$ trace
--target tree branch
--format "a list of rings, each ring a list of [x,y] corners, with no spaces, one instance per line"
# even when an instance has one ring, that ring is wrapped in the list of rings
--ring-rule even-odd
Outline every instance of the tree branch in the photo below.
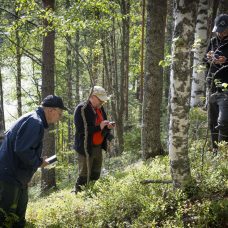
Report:
[[[170,184],[174,182],[171,180],[144,180],[139,182],[142,184],[157,183],[166,184]]]
[[[22,19],[20,17],[13,13],[1,7],[0,6],[0,10],[4,11],[11,15],[17,19]],[[36,27],[38,27],[38,25],[28,20],[26,22]]]
[[[70,40],[65,36],[65,38],[68,43],[75,52],[77,52],[77,53],[81,59],[83,63],[84,63],[86,67],[90,77],[91,85],[94,85],[93,79],[93,75],[88,65],[85,60],[82,56],[76,49],[72,44]]]
[[[23,47],[19,46],[24,52],[24,54],[35,62],[39,65],[42,66],[42,60],[38,58],[30,52]],[[9,41],[15,45],[16,46],[18,46],[15,42],[6,35],[5,35]]]

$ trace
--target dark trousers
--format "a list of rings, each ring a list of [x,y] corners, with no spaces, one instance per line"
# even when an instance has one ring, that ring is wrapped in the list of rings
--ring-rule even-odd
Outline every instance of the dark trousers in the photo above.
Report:
[[[100,176],[102,165],[103,158],[102,154],[102,150],[101,146],[93,146],[92,149],[91,154],[89,158],[89,167],[90,175],[89,180],[94,181],[98,180]],[[76,192],[81,191],[81,186],[86,185],[87,181],[87,165],[86,156],[84,155],[78,154],[78,168],[79,174],[78,178],[76,182],[75,188]]]
[[[1,224],[6,227],[11,227],[20,228],[25,226],[25,215],[27,207],[28,199],[28,188],[20,188],[19,186],[5,182],[6,181],[0,181],[0,208],[2,209],[0,213],[0,224]],[[7,220],[11,221],[9,222],[9,224]],[[8,226],[5,225],[8,223]],[[13,218],[18,217],[15,219]]]
[[[213,148],[217,148],[217,143],[221,141],[225,141],[228,142],[228,92],[222,92],[218,93],[218,92],[211,95],[209,101],[209,125],[211,133],[212,146]]]

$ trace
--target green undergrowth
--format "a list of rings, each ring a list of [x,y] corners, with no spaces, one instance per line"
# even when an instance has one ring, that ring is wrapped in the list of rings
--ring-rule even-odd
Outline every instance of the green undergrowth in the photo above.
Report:
[[[226,227],[228,224],[227,218],[228,212],[228,187],[227,149],[226,145],[220,145],[220,154],[214,156],[207,151],[202,152],[202,147],[203,143],[200,141],[195,141],[190,148],[190,156],[193,181],[187,192],[184,193],[179,190],[174,190],[172,184],[162,184],[158,183],[142,184],[141,181],[146,180],[171,180],[168,156],[155,158],[146,162],[140,160],[128,165],[129,154],[124,153],[121,157],[110,158],[108,162],[112,172],[108,172],[98,181],[94,185],[91,184],[80,193],[76,195],[72,193],[69,186],[52,193],[48,196],[35,199],[29,202],[27,213],[28,227],[89,227],[93,228],[108,227],[213,227]],[[118,167],[118,169],[111,169],[112,166]],[[107,160],[105,165],[107,169]]]

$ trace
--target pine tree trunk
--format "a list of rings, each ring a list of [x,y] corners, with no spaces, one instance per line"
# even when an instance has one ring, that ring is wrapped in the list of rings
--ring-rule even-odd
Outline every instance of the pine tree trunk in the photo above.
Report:
[[[68,35],[67,34],[66,41],[67,39],[66,48],[66,69],[67,87],[67,93],[68,109],[70,112],[70,114],[73,114],[74,109],[72,101],[73,101],[72,88],[72,66],[73,68],[72,59],[72,48],[70,44],[71,44],[71,37]],[[72,118],[68,118],[68,141],[67,146],[68,144],[68,149],[71,149],[71,144],[73,140]],[[70,1],[68,0],[66,0],[66,10],[68,10],[70,6]]]
[[[76,104],[78,104],[80,100],[79,90],[80,84],[80,79],[79,81],[80,77],[79,64],[80,63],[79,58],[79,54],[78,56],[79,50],[79,41],[80,39],[79,32],[76,32],[75,37],[75,59],[74,63],[75,67],[75,100]]]
[[[115,103],[116,104],[112,103],[113,111],[113,115],[116,119],[115,118],[116,124],[116,131],[118,142],[118,148],[116,148],[116,154],[120,154],[123,152],[124,148],[124,143],[123,134],[124,130],[123,129],[124,109],[125,107],[123,86],[124,81],[122,75],[121,74],[119,78],[118,69],[118,64],[117,51],[118,53],[117,47],[117,43],[115,33],[115,20],[113,20],[113,28],[111,36],[111,50],[109,50],[110,59],[109,63],[111,75],[113,83],[113,86],[115,98]],[[119,82],[120,80],[120,84],[119,86]]]
[[[195,31],[194,43],[194,47],[193,70],[192,80],[191,97],[191,107],[199,106],[203,106],[204,105],[204,101],[203,97],[205,97],[205,75],[204,71],[202,67],[202,61],[205,54],[206,49],[207,45],[207,23],[208,1],[206,0],[200,0],[199,2],[198,9],[196,26]]]
[[[66,50],[66,69],[67,87],[67,97],[68,107],[70,114],[73,114],[73,107],[72,100],[73,102],[72,89],[72,54],[71,47],[67,41]],[[68,142],[69,148],[68,148],[69,150],[71,146],[70,146],[73,139],[73,134],[72,123],[71,118],[68,118]],[[71,37],[69,36],[68,35],[66,39],[70,41],[71,43]]]
[[[167,7],[167,22],[166,26],[165,43],[166,46],[165,50],[167,51],[166,55],[171,55],[172,36],[173,28],[173,0],[168,0]],[[168,105],[169,94],[170,76],[170,70],[171,72],[170,66],[168,66],[164,68],[164,94],[165,104]]]
[[[142,122],[142,114],[143,96],[143,90],[144,72],[144,55],[145,37],[145,16],[146,0],[142,0],[142,15],[141,38],[140,56],[140,77],[138,78],[137,85],[138,85],[137,88],[136,97],[138,98],[139,102],[139,117],[138,120],[140,125]]]
[[[128,96],[129,76],[129,55],[130,31],[130,1],[128,0],[121,0],[121,11],[123,19],[122,20],[122,41],[121,48],[122,52],[121,61],[121,86],[122,90],[121,94],[125,95],[122,97],[121,95],[122,101],[124,104],[124,109],[125,119],[127,122],[128,118]]]
[[[218,14],[228,14],[228,1],[226,0],[220,0],[219,3],[218,10]]]
[[[194,18],[196,6],[195,1],[181,0],[179,1],[175,0],[174,11],[175,20],[173,40],[172,51],[172,64],[171,69],[170,92],[170,115],[169,138],[169,152],[171,171],[174,187],[183,188],[187,182],[191,180],[190,164],[188,154],[188,141],[189,119],[190,86],[191,68],[190,62],[191,56],[190,54],[192,45],[191,34],[194,34]]]
[[[19,32],[17,29],[15,33],[16,37],[16,66],[17,70],[16,79],[16,89],[17,103],[17,107],[18,117],[22,116],[22,101],[21,84],[22,73],[21,70],[21,57],[22,57],[20,45],[21,45],[19,34]]]
[[[142,145],[143,157],[147,159],[163,153],[160,136],[160,123],[162,94],[163,80],[163,71],[161,66],[159,66],[159,63],[164,57],[165,26],[166,24],[167,0],[156,0],[152,1],[147,1],[147,8],[146,41],[145,63],[144,84],[143,107],[142,130]]]
[[[2,142],[2,141],[4,138],[5,125],[4,112],[3,99],[3,95],[2,80],[1,65],[0,68],[0,146]],[[1,48],[1,43],[0,46]]]
[[[55,60],[54,47],[55,35],[55,31],[48,31],[46,36],[43,37],[43,43],[42,58],[43,62],[42,69],[42,99],[44,99],[47,95],[54,94],[54,78]],[[43,145],[43,156],[51,156],[55,154],[55,144],[54,129],[54,125],[49,125],[48,131],[46,132],[45,133]],[[47,190],[51,188],[56,186],[55,171],[54,167],[51,169],[42,169],[42,175],[41,179],[42,186],[42,190],[46,191]],[[54,10],[55,1],[53,0],[43,0],[43,5],[44,9],[50,9]],[[48,26],[48,23],[45,19],[44,24],[46,26]]]

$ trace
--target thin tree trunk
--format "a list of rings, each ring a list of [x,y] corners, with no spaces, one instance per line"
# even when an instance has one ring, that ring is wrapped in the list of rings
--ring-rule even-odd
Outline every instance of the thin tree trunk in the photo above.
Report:
[[[219,1],[217,0],[208,0],[208,26],[207,25],[208,31],[208,42],[206,43],[209,43],[210,38],[211,40],[213,25],[214,27],[214,20],[216,16],[218,11],[217,8],[218,10]]]
[[[218,14],[217,12],[218,16],[220,14],[228,14],[228,1],[226,0],[221,0],[219,1],[218,10]]]
[[[21,84],[22,73],[21,70],[21,56],[22,58],[21,50],[20,45],[21,47],[20,41],[19,32],[17,29],[15,33],[16,37],[16,64],[17,68],[16,81],[16,89],[17,103],[17,107],[18,117],[22,116],[22,101]]]
[[[208,38],[207,29],[207,23],[208,1],[206,0],[200,0],[199,2],[198,9],[196,26],[195,31],[194,43],[194,47],[193,70],[192,80],[191,97],[191,107],[199,106],[203,106],[204,105],[204,101],[203,97],[205,97],[205,74],[203,69],[202,68],[202,61],[206,50],[207,44],[207,36]]]
[[[73,114],[73,107],[72,100],[73,102],[72,89],[72,64],[72,48],[70,44],[71,44],[71,37],[69,36],[67,36],[66,41],[67,39],[66,46],[66,74],[67,80],[67,91],[68,109],[69,109],[71,114]],[[71,143],[73,140],[73,134],[72,123],[72,119],[70,118],[68,118],[68,141],[67,145],[69,150],[71,147]],[[68,10],[70,6],[70,1],[68,0],[66,0],[66,10]]]
[[[159,63],[164,57],[165,26],[166,24],[167,0],[157,0],[151,1],[147,0],[147,7],[146,42],[145,65],[144,87],[143,104],[143,108],[142,131],[142,145],[143,157],[147,159],[163,153],[160,136],[160,123],[162,94],[163,82],[163,71],[161,66],[159,66]]]
[[[125,105],[124,100],[124,93],[123,88],[125,87],[122,87],[124,82],[124,78],[122,77],[121,76],[120,83],[120,93],[118,90],[118,84],[119,86],[118,79],[118,69],[117,64],[118,66],[117,59],[117,49],[115,33],[115,27],[114,29],[115,24],[113,20],[113,29],[111,37],[111,44],[112,48],[110,52],[111,61],[110,62],[111,66],[110,66],[112,74],[111,72],[111,74],[113,78],[114,86],[115,90],[115,94],[117,98],[115,109],[114,108],[116,119],[115,118],[116,124],[116,130],[118,141],[119,148],[116,150],[118,155],[122,153],[124,149],[124,145],[123,132],[124,132],[123,127],[124,109]]]
[[[55,35],[55,31],[48,31],[46,36],[43,37],[43,44],[42,57],[43,61],[42,70],[42,99],[44,99],[47,95],[54,94],[54,78],[55,60],[54,47]],[[55,144],[54,129],[54,125],[49,125],[49,131],[45,133],[43,145],[43,156],[51,156],[55,154]],[[53,169],[42,169],[42,178],[41,176],[42,189],[45,191],[51,188],[56,186],[55,171],[54,167]],[[54,10],[55,0],[43,0],[43,8],[47,10],[47,9],[51,9]],[[48,26],[48,21],[44,19],[44,27]]]
[[[166,26],[165,43],[165,50],[168,51],[164,54],[168,55],[171,55],[172,36],[174,22],[173,19],[173,0],[168,0],[167,3],[167,19]],[[170,73],[171,69],[170,66],[168,66],[164,68],[164,78],[163,82],[164,86],[164,94],[165,104],[168,105],[169,94],[170,78]]]
[[[5,125],[4,112],[3,99],[3,95],[2,80],[1,65],[0,68],[0,146],[2,142],[2,141],[4,138]]]
[[[80,100],[79,88],[80,86],[80,77],[79,62],[80,64],[79,58],[79,54],[78,56],[79,50],[79,41],[80,39],[79,32],[76,32],[75,37],[75,62],[74,60],[75,68],[75,100],[76,104],[78,104]]]
[[[141,30],[142,28],[141,37],[141,48],[140,52],[141,56],[140,63],[140,75],[139,84],[138,88],[139,86],[138,92],[139,90],[139,122],[141,125],[142,119],[142,112],[143,94],[143,90],[144,72],[144,50],[145,38],[144,40],[145,32],[145,10],[146,0],[142,0],[142,23]]]
[[[130,36],[129,31],[130,33],[130,1],[128,0],[121,0],[121,11],[123,19],[122,20],[122,39],[121,48],[122,52],[121,63],[121,74],[122,81],[121,86],[122,90],[121,94],[124,96],[120,96],[124,99],[122,101],[124,104],[124,109],[125,119],[127,122],[128,118],[128,97],[129,77],[129,50]]]
[[[115,142],[119,142],[114,145],[115,149],[115,153],[112,154],[118,155],[122,152],[124,148],[123,131],[123,110],[120,109],[123,108],[124,104],[120,105],[122,101],[120,97],[120,93],[118,89],[119,81],[118,69],[117,48],[115,33],[115,20],[113,17],[113,29],[110,35],[111,36],[105,36],[105,32],[101,34],[102,46],[103,52],[104,70],[106,77],[107,84],[108,90],[111,94],[113,94],[111,101],[110,101],[112,109],[112,119],[117,122],[116,123],[116,131],[117,141],[116,139]],[[108,43],[108,38],[110,38],[110,43]]]

